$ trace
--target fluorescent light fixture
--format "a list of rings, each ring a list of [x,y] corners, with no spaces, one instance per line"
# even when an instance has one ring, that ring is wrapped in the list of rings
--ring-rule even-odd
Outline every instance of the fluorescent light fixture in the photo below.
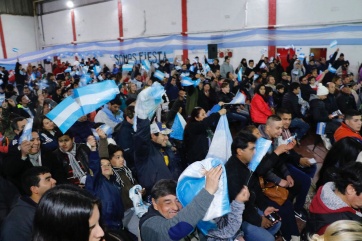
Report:
[[[74,6],[74,5],[73,1],[67,1],[66,5],[67,5],[68,8],[73,8]]]

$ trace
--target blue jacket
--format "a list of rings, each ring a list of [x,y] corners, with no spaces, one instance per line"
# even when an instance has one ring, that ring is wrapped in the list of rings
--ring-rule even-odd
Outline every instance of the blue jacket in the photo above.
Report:
[[[169,165],[167,166],[164,160],[164,156],[161,151],[162,147],[158,144],[152,141],[150,135],[150,122],[147,118],[145,120],[137,118],[137,131],[134,136],[135,150],[135,166],[137,170],[137,175],[140,185],[146,189],[147,193],[151,190],[154,184],[158,181],[162,179],[170,179],[177,180],[181,172],[180,165],[176,162],[174,154],[170,147],[165,147],[163,148],[169,159]]]
[[[122,221],[124,214],[124,209],[122,200],[121,195],[121,187],[117,183],[113,175],[111,176],[110,181],[104,176],[102,174],[98,152],[94,151],[91,151],[89,157],[89,167],[93,172],[93,176],[87,175],[85,187],[90,192],[101,200],[102,206],[102,220],[108,229],[114,230],[118,230],[123,227]]]

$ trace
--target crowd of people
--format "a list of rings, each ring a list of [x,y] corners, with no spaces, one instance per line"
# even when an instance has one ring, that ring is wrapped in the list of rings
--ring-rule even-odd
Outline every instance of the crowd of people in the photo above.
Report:
[[[233,67],[227,55],[220,66],[218,57],[211,64],[207,58],[170,62],[166,59],[154,64],[148,69],[136,62],[130,72],[115,64],[112,70],[95,59],[77,60],[73,63],[57,61],[44,67],[16,63],[13,77],[6,68],[1,68],[0,149],[0,241],[35,240],[152,240],[274,240],[279,236],[286,240],[324,240],[335,240],[333,230],[350,230],[337,224],[342,220],[362,221],[362,177],[361,94],[362,65],[357,79],[348,69],[349,63],[338,48],[329,59],[316,59],[312,53],[305,59],[287,55],[288,67],[284,69],[279,56],[267,58],[263,54],[258,61],[242,59],[237,67]],[[176,196],[177,180],[182,172],[193,163],[206,159],[220,116],[226,116],[233,137],[230,156],[223,169],[220,165],[205,171],[206,185],[187,206],[183,207]],[[64,134],[47,115],[64,99],[72,95],[74,89],[106,80],[114,81],[119,86],[119,94],[104,106],[78,119]],[[205,215],[219,187],[219,179],[224,169],[226,173],[228,194],[232,212],[214,220],[216,227],[206,233],[198,230],[197,224]],[[321,140],[328,151],[315,186],[313,182],[317,171],[317,164],[293,149],[297,144],[300,148],[307,134]],[[150,118],[137,112],[138,96],[142,91],[153,86],[155,82],[161,83],[165,91],[161,103]],[[273,143],[254,172],[249,166],[260,138]],[[281,202],[267,196],[260,181],[288,190],[288,196]],[[180,115],[186,122],[182,138],[170,138],[175,118]],[[305,205],[311,187],[317,190],[309,208]],[[32,122],[31,137],[24,139],[27,124]],[[306,223],[304,230],[298,230],[297,219]],[[351,227],[361,234],[361,227],[351,221]],[[234,101],[241,95],[245,97],[242,102]],[[189,80],[192,84],[184,84],[183,79]],[[155,72],[162,72],[161,78]]]

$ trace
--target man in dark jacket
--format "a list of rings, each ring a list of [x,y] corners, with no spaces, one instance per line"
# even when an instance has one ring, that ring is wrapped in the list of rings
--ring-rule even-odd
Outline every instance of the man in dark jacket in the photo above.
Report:
[[[344,113],[350,109],[357,110],[357,107],[356,102],[353,96],[352,94],[351,96],[351,90],[349,86],[347,85],[342,85],[340,88],[340,93],[337,98],[337,104],[342,113]]]
[[[135,166],[137,170],[137,174],[140,185],[145,188],[147,193],[149,194],[154,184],[161,179],[168,179],[177,180],[181,172],[180,165],[176,161],[173,151],[168,145],[168,134],[172,131],[160,122],[154,123],[150,126],[150,121],[147,119],[143,119],[137,118],[137,130],[134,136],[134,143],[136,143],[134,150],[135,162]]]
[[[295,82],[294,82],[290,84],[289,92],[284,95],[282,103],[282,108],[286,109],[290,112],[292,113],[292,121],[290,127],[297,135],[296,139],[298,143],[301,139],[307,132],[309,129],[309,125],[303,120],[303,116],[301,112],[301,107],[299,103],[299,99],[298,96],[300,92],[300,84]]]
[[[52,177],[49,170],[44,167],[33,167],[24,173],[22,180],[22,185],[26,195],[23,196],[18,199],[17,203],[4,221],[3,226],[1,231],[1,235],[0,240],[5,241],[15,241],[13,240],[32,241],[32,233],[33,221],[37,205],[41,198],[44,193],[55,186],[56,182]]]
[[[335,96],[336,87],[335,83],[331,82],[330,81],[327,85],[329,92],[326,99],[324,101],[323,99],[326,108],[329,114],[331,114],[336,111],[339,110],[336,100],[336,94]],[[341,116],[337,116],[337,118],[341,119],[342,122],[343,118],[343,115],[339,115]]]
[[[250,191],[250,196],[249,201],[245,202],[245,209],[243,215],[242,229],[246,240],[261,240],[274,241],[274,235],[279,229],[281,225],[279,222],[273,223],[265,217],[276,210],[272,207],[268,207],[266,198],[262,192],[259,182],[258,176],[263,174],[262,169],[268,169],[266,168],[262,168],[264,163],[268,163],[262,160],[263,164],[260,164],[254,174],[248,167],[248,165],[255,153],[255,147],[256,137],[249,133],[242,133],[234,138],[231,148],[232,150],[232,154],[225,166],[227,177],[229,199],[233,201],[241,188],[245,185],[247,185]],[[278,154],[274,153],[277,159]]]

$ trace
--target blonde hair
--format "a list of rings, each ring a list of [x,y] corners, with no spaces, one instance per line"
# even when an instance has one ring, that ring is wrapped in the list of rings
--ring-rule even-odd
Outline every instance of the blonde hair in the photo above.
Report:
[[[362,241],[362,223],[358,222],[359,221],[347,220],[340,220],[335,222],[328,226],[324,234],[325,235],[321,235],[315,234],[308,240],[312,241],[338,241],[342,240],[355,241]]]

